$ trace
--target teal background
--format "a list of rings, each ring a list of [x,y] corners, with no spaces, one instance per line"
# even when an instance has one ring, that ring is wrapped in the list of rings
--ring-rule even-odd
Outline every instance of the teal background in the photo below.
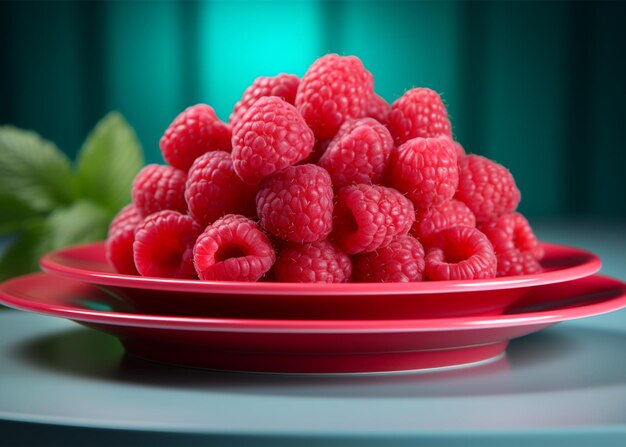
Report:
[[[359,55],[375,77],[377,91],[390,102],[413,86],[428,86],[440,92],[447,104],[456,137],[470,151],[494,158],[511,169],[523,194],[521,209],[531,217],[626,217],[624,172],[626,157],[622,130],[626,123],[626,3],[620,2],[453,2],[345,1],[180,1],[0,2],[0,122],[36,130],[73,156],[96,121],[111,109],[119,110],[135,128],[143,144],[148,162],[161,162],[157,141],[170,121],[186,106],[203,101],[213,106],[222,119],[227,119],[234,103],[256,76],[289,72],[302,75],[313,60],[328,52]]]

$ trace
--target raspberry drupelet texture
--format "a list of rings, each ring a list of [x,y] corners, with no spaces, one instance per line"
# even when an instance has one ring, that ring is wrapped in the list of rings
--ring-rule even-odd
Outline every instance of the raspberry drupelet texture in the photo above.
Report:
[[[232,142],[233,148],[232,155],[235,172],[245,183],[255,184],[272,173],[283,169],[304,159],[310,154],[315,142],[315,137],[294,106],[277,97],[262,97],[252,105],[234,127]]]
[[[294,103],[317,138],[322,139],[332,138],[346,119],[353,118],[367,117],[370,106],[373,102],[373,88],[374,82],[372,74],[365,68],[359,58],[352,56],[340,56],[336,54],[328,54],[314,61],[301,80]]]
[[[481,224],[479,228],[489,239],[493,246],[496,254],[504,253],[510,250],[516,250],[522,252],[529,252],[535,259],[540,260],[544,254],[543,248],[534,234],[528,221],[521,213],[512,213],[501,216],[494,220]]]
[[[378,183],[383,179],[393,148],[393,141],[387,129],[372,117],[353,121],[346,121],[342,126],[319,161],[319,165],[328,171],[336,188],[356,183]]]
[[[452,137],[451,126],[445,106],[440,96],[433,90],[426,88],[415,88],[406,92],[392,104],[388,117],[388,127],[397,145],[399,145],[415,137],[428,138],[443,136]]]
[[[234,125],[238,122],[248,109],[259,99],[263,97],[270,96],[278,97],[293,105],[299,83],[299,79],[296,75],[283,73],[272,77],[260,76],[244,91],[242,97],[235,105],[232,113],[229,118],[229,124]]]
[[[346,120],[340,127],[335,136],[329,142],[341,140],[340,139],[356,129],[363,126],[368,126],[378,133],[381,139],[388,139],[390,136],[388,129],[374,118],[368,117],[363,118]],[[393,146],[393,139],[391,143]]]
[[[206,152],[218,150],[230,152],[231,148],[231,129],[229,125],[219,120],[212,107],[204,104],[198,104],[188,108],[178,115],[166,130],[160,141],[160,147],[165,161],[172,166],[185,171],[189,169],[195,159]]]
[[[408,233],[415,219],[415,212],[412,203],[396,189],[375,185],[359,184],[344,187],[337,194],[333,220],[334,231],[332,236],[334,240],[342,250],[349,254],[365,253],[373,251],[390,243],[394,237]]]
[[[386,124],[388,121],[388,116],[391,111],[391,107],[384,98],[375,93],[373,93],[368,106],[366,116],[376,119],[379,123]]]
[[[185,190],[185,196],[189,209],[189,214],[201,225],[206,226],[226,214],[241,214],[247,216],[254,216],[256,211],[256,205],[255,201],[256,189],[242,182],[234,170],[231,154],[220,151],[206,153],[198,158],[189,170]]]
[[[403,235],[392,240],[390,244],[375,251],[353,257],[354,279],[358,282],[414,282],[422,280],[425,266],[424,249],[419,241],[410,235]]]
[[[187,213],[187,205],[184,197],[185,185],[187,178],[187,172],[165,165],[151,164],[144,167],[137,175],[134,180],[131,194],[133,202],[143,217],[147,216],[158,211],[169,209],[183,213]]]
[[[494,248],[498,261],[497,276],[507,276],[537,273],[543,271],[539,262],[544,254],[543,248],[535,236],[526,218],[518,213],[504,215],[492,221],[480,225],[479,229],[488,237]]]
[[[457,188],[459,172],[456,152],[452,140],[447,137],[437,137],[435,138],[414,138],[401,145],[392,155],[389,167],[389,184],[409,197],[417,209],[425,209],[436,206],[449,200],[453,197]]]
[[[202,227],[189,216],[170,210],[165,210],[150,215],[137,227],[133,248],[135,265],[140,274],[144,276],[172,278],[183,278],[192,279],[197,277],[193,264],[193,250],[196,239],[202,231]]]
[[[135,237],[135,230],[142,220],[142,218],[133,203],[124,207],[115,217],[110,224],[105,245],[105,251],[108,262],[113,266],[118,273],[133,275],[139,275],[134,262],[133,248],[133,244]]]
[[[425,262],[425,276],[431,280],[464,280],[493,278],[496,274],[497,259],[492,246],[487,237],[476,228],[460,226],[455,226],[440,231],[432,241],[432,245],[427,252]]]
[[[472,154],[460,159],[458,163],[459,169],[459,176],[458,189],[454,198],[463,202],[471,209],[475,216],[478,224],[493,220],[504,214],[513,213],[516,209],[521,199],[521,195],[510,172],[500,164],[481,156]]]
[[[198,238],[193,251],[194,264],[199,278],[205,280],[242,281],[253,282],[257,281],[273,266],[275,259],[275,252],[268,238],[253,221],[243,216],[230,214],[219,219],[209,226],[205,230]]]
[[[459,142],[455,141],[453,143],[456,150],[458,160],[459,159],[463,157],[468,155],[467,154],[464,148]]]
[[[529,252],[521,252],[517,250],[509,250],[509,251],[497,254],[497,270],[496,277],[525,275],[539,273],[544,270],[538,260]]]
[[[476,227],[476,222],[475,217],[469,208],[463,203],[456,200],[451,200],[437,206],[416,211],[416,221],[412,228],[411,233],[420,240],[425,247],[430,247],[430,239],[443,229],[455,226],[461,226]]]
[[[270,233],[284,240],[300,243],[319,241],[325,239],[332,230],[333,196],[332,182],[328,173],[321,167],[310,164],[289,167],[266,178],[261,184],[256,199],[258,216],[262,227]]]
[[[350,279],[352,271],[352,264],[349,256],[327,240],[304,244],[289,244],[282,249],[276,261],[275,272],[277,280],[281,282],[322,283],[337,283],[346,282]]]

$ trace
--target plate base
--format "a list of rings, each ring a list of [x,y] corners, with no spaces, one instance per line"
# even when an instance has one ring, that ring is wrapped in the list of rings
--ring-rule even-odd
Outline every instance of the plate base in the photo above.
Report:
[[[288,353],[243,352],[203,350],[197,347],[173,346],[167,347],[137,340],[127,340],[122,343],[129,354],[146,360],[180,366],[232,372],[296,374],[344,374],[405,372],[478,365],[504,356],[508,341],[472,346],[430,350],[380,353],[324,354],[307,353],[306,355],[296,355]]]

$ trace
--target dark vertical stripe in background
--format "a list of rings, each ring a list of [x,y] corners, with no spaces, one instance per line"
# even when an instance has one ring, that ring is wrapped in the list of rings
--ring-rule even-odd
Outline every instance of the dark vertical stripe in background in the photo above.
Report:
[[[567,75],[564,80],[568,90],[565,96],[566,106],[566,112],[569,119],[566,125],[562,127],[567,155],[564,159],[564,164],[566,188],[564,200],[568,215],[580,215],[589,211],[592,207],[592,174],[589,169],[589,163],[585,162],[591,143],[591,125],[589,118],[592,105],[593,83],[595,67],[593,59],[597,28],[597,7],[586,2],[575,2],[568,5],[568,14],[567,30],[569,41],[567,57]]]
[[[87,2],[80,2],[77,6],[80,19],[78,24],[80,37],[78,50],[81,64],[77,67],[80,71],[80,97],[81,121],[77,125],[81,129],[88,129],[104,115],[107,111],[105,93],[105,50],[103,17],[104,13],[104,5],[102,1],[96,0]]]
[[[80,33],[80,22],[86,18],[81,16],[76,3],[60,2],[20,2],[10,4],[9,26],[0,30],[1,38],[9,48],[10,60],[3,59],[2,67],[9,66],[11,83],[8,87],[11,91],[11,109],[2,112],[9,122],[22,127],[35,129],[55,142],[70,155],[75,155],[81,142],[81,117],[84,112],[81,108],[81,67],[83,63],[79,55],[78,48],[83,37]],[[6,107],[2,101],[2,108]]]
[[[459,100],[458,115],[463,118],[463,125],[457,125],[454,129],[455,137],[461,141],[468,152],[482,152],[485,145],[485,138],[486,124],[484,120],[488,87],[486,83],[486,62],[487,16],[488,9],[486,2],[462,2],[459,7],[459,29],[460,67],[457,75],[458,89],[460,93]]]
[[[592,178],[590,200],[593,205],[587,209],[592,215],[626,216],[626,36],[626,2],[602,2],[597,7],[594,28],[597,37],[593,40],[593,48],[590,65],[593,71],[593,77],[591,82],[589,110],[584,125],[588,126],[590,137],[586,147],[580,150],[581,156],[580,163],[586,166],[583,173]]]
[[[13,45],[10,44],[8,37],[12,32],[11,28],[12,4],[7,2],[0,2],[0,53],[4,59],[4,63],[0,67],[0,124],[10,122],[13,118],[11,111],[15,108],[13,104],[13,81],[12,77],[13,65],[8,61],[12,61],[14,57],[12,53]]]
[[[343,38],[345,23],[344,17],[345,9],[345,2],[342,0],[329,0],[319,2],[322,20],[320,34],[319,38],[320,42],[320,54],[333,53],[343,54]]]
[[[221,118],[226,120],[241,91],[257,76],[289,72],[301,75],[315,58],[327,52],[358,55],[375,76],[377,91],[390,102],[413,86],[428,86],[442,93],[452,119],[455,135],[468,150],[497,159],[512,170],[523,193],[521,209],[531,217],[589,216],[626,217],[626,145],[623,134],[626,118],[626,2],[450,1],[263,0],[99,1],[0,1],[0,122],[37,130],[73,157],[87,132],[110,109],[120,110],[135,128],[150,162],[161,162],[157,143],[165,127],[184,107],[201,101],[213,105]]]
[[[189,0],[178,3],[181,26],[182,42],[180,52],[182,71],[182,97],[184,105],[190,105],[199,102],[200,81],[199,78],[199,47],[198,42],[200,37],[199,30],[199,13],[198,0]]]

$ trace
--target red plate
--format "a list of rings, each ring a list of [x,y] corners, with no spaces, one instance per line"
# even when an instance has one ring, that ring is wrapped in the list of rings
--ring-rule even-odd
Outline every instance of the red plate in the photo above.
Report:
[[[558,322],[601,314],[626,307],[626,284],[617,280],[597,275],[565,283],[536,287],[530,290],[516,308],[503,315],[411,320],[280,320],[227,319],[162,316],[123,313],[116,310],[120,304],[106,293],[88,284],[39,273],[16,278],[0,285],[0,302],[15,308],[73,320],[117,336],[128,352],[137,356],[155,361],[195,367],[225,370],[298,373],[335,373],[380,372],[423,369],[481,362],[502,355],[509,340],[544,329]]]
[[[366,319],[433,318],[484,314],[501,314],[505,308],[523,296],[531,287],[568,281],[595,274],[600,268],[601,262],[594,254],[575,248],[553,244],[543,243],[546,254],[542,262],[545,271],[539,274],[486,280],[407,283],[370,283],[324,284],[222,282],[192,280],[182,280],[125,275],[116,273],[106,261],[103,242],[63,249],[46,255],[41,259],[41,268],[55,275],[82,281],[100,286],[139,313],[190,316],[205,316],[229,318],[318,319]]]

